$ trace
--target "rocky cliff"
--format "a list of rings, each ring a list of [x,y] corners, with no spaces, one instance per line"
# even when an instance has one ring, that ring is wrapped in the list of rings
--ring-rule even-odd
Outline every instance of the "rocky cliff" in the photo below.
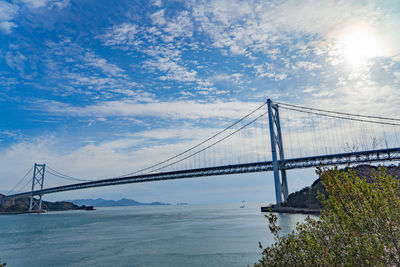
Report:
[[[318,213],[322,208],[321,204],[317,199],[318,191],[324,194],[326,194],[324,187],[320,179],[317,179],[311,186],[303,188],[299,191],[290,194],[286,202],[282,203],[280,207],[271,206],[273,211],[281,212],[298,213]],[[376,171],[378,167],[370,165],[360,165],[352,168],[356,173],[360,177],[371,181],[371,178]],[[394,177],[400,178],[400,166],[391,165],[386,167],[387,169],[387,173]],[[268,211],[268,207],[263,207],[261,211]],[[345,168],[346,171],[350,168]]]

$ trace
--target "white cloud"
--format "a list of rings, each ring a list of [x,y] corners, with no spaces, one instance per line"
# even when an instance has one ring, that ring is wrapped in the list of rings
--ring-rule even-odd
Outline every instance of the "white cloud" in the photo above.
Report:
[[[135,50],[143,53],[149,57],[144,61],[144,66],[152,72],[159,71],[161,80],[197,83],[197,93],[209,96],[222,90],[213,90],[212,78],[206,80],[202,78],[198,67],[194,69],[185,58],[185,50],[199,45],[192,38],[194,32],[204,33],[210,37],[212,46],[219,48],[223,55],[228,56],[224,51],[228,51],[233,55],[243,55],[256,62],[252,64],[258,78],[266,78],[277,82],[298,77],[296,71],[305,70],[310,76],[317,75],[316,71],[323,71],[326,57],[330,63],[337,62],[329,59],[332,48],[330,43],[335,39],[338,31],[350,23],[357,21],[367,21],[385,31],[385,37],[392,36],[398,36],[390,39],[393,44],[398,44],[393,40],[400,39],[399,33],[393,25],[400,25],[400,21],[391,10],[392,3],[388,2],[383,5],[374,0],[366,1],[362,3],[355,1],[309,1],[303,2],[291,0],[282,2],[248,1],[235,1],[217,0],[208,2],[192,1],[185,3],[186,10],[178,11],[172,15],[167,9],[161,9],[150,15],[155,27],[145,27],[129,24],[116,25],[102,37],[105,44],[128,50]],[[261,64],[256,60],[260,57],[260,53],[266,56],[265,61],[274,63],[274,67],[270,63]],[[236,77],[236,82],[240,83],[243,79]],[[323,73],[320,77],[325,77]]]
[[[322,67],[321,65],[314,62],[306,61],[297,61],[293,64],[292,69],[296,70],[300,69],[304,69],[308,71],[310,71],[321,68]]]
[[[185,42],[186,45],[187,38],[192,36],[193,30],[193,25],[188,11],[183,11],[171,18],[165,16],[165,10],[161,9],[149,16],[156,27],[141,27],[129,23],[125,23],[113,26],[113,28],[108,30],[104,35],[100,37],[103,41],[105,45],[120,48],[124,50],[135,50],[146,54],[149,58],[144,61],[143,66],[153,72],[157,71],[161,72],[159,80],[171,80],[183,82],[202,82],[198,79],[196,70],[188,68],[182,56],[182,47]],[[176,38],[182,38],[178,42]]]
[[[301,91],[304,93],[308,93],[315,92],[317,89],[311,86],[310,86],[308,87],[307,87],[303,90]]]
[[[59,8],[63,8],[69,5],[69,0],[18,0],[20,1],[28,6],[28,7],[33,8],[40,8],[47,7],[51,9],[51,8],[55,7]]]
[[[209,81],[218,82],[218,81],[222,81],[234,83],[239,84],[243,84],[243,74],[239,73],[228,74],[226,73],[219,73],[208,78]],[[212,86],[214,84],[207,82],[210,83],[208,86]]]
[[[11,1],[14,3],[10,3],[3,0],[0,0],[0,30],[7,34],[11,33],[14,28],[18,27],[16,20],[17,16],[23,16],[24,14],[19,12],[23,12],[25,10],[21,7],[27,7],[30,9],[34,9],[46,7],[46,8],[51,9],[57,8],[60,9],[67,7],[70,3],[69,0],[23,0]]]
[[[154,0],[153,3],[154,6],[161,7],[162,5],[162,1],[160,0]]]
[[[147,103],[139,103],[131,101],[116,101],[98,102],[97,104],[86,106],[75,106],[53,101],[40,101],[41,111],[45,111],[55,115],[84,116],[99,116],[103,117],[112,116],[148,116],[165,117],[173,119],[189,119],[212,118],[216,118],[220,117],[233,119],[234,118],[239,118],[259,105],[259,103],[234,101],[230,102],[224,102],[204,103],[192,101],[153,102]]]
[[[148,93],[139,90],[141,86],[130,78],[127,74],[125,70],[103,58],[92,50],[84,48],[67,38],[57,42],[47,42],[49,56],[46,61],[47,66],[48,76],[56,80],[63,81],[58,88],[54,89],[63,94],[81,94],[92,95],[97,98],[111,98],[117,96],[131,97],[137,100],[151,99],[152,95]],[[62,62],[68,62],[66,65]]]
[[[5,21],[13,19],[15,15],[16,15],[18,11],[18,7],[17,6],[10,3],[4,1],[0,1],[0,19],[1,21]]]
[[[148,60],[143,64],[147,67],[157,69],[167,74],[158,78],[164,80],[174,80],[184,82],[193,82],[197,80],[196,78],[197,72],[194,70],[189,70],[179,64],[168,57],[158,57],[153,60]]]
[[[173,38],[180,37],[191,37],[192,35],[193,29],[193,25],[188,11],[182,11],[181,13],[172,20],[169,21],[164,29],[164,31],[170,34]]]
[[[354,84],[330,89],[317,90],[313,92],[312,96],[309,100],[308,106],[324,108],[330,110],[336,110],[358,114],[371,115],[375,115],[391,117],[397,117],[393,114],[398,114],[398,107],[396,103],[400,97],[400,91],[398,87],[394,86],[378,86],[374,84],[368,85],[369,82],[365,83],[358,82]]]
[[[7,34],[11,33],[13,28],[16,28],[17,26],[14,22],[6,21],[1,21],[0,24],[0,29],[4,31]]]
[[[124,71],[120,68],[115,65],[110,63],[105,59],[98,56],[92,52],[87,52],[83,57],[85,61],[86,61],[88,66],[93,66],[99,68],[104,72],[109,74],[113,76],[120,76]]]
[[[2,136],[9,137],[13,137],[11,138],[19,137],[21,135],[19,131],[17,132],[18,131],[5,130],[1,130],[0,133],[0,139]]]
[[[213,1],[203,4],[193,1],[189,4],[196,20],[200,24],[203,31],[209,34],[214,41],[214,46],[221,48],[227,48],[234,54],[252,55],[251,53],[260,51],[267,54],[282,45],[289,46],[293,48],[302,48],[298,53],[309,51],[309,48],[316,49],[324,49],[324,43],[319,42],[332,37],[332,32],[343,27],[346,23],[359,20],[371,23],[392,25],[394,21],[398,21],[397,15],[391,12],[390,2],[384,7],[386,14],[377,8],[378,2],[374,0],[361,2],[357,1],[290,1],[278,2],[254,1],[248,2],[219,0],[221,1]],[[298,47],[293,43],[293,37],[306,37],[315,36],[314,42],[303,43]],[[398,36],[398,32],[391,28],[391,34]]]
[[[184,82],[199,82],[197,75],[197,71],[190,69],[184,65],[185,62],[182,58],[181,51],[171,44],[165,45],[160,44],[145,48],[141,51],[145,53],[151,57],[143,62],[143,66],[147,68],[153,72],[157,70],[165,75],[160,75],[159,79],[164,80],[172,80]]]
[[[28,5],[33,8],[37,8],[46,6],[49,1],[50,0],[20,0],[24,3]]]
[[[50,5],[50,8],[56,7],[60,9],[64,8],[70,5],[70,0],[59,0],[57,1],[52,1]]]
[[[124,23],[122,24],[113,26],[105,35],[101,37],[104,41],[105,45],[109,46],[120,45],[136,46],[141,43],[138,39],[137,41],[138,26],[134,24],[128,23]]]
[[[4,1],[0,1],[0,28],[4,33],[9,34],[12,30],[13,28],[17,27],[16,23],[12,22],[12,21],[18,13],[19,8],[17,7],[19,6]]]
[[[190,13],[186,10],[182,11],[178,14],[172,17],[167,17],[165,14],[165,8],[157,11],[150,16],[153,22],[157,27],[159,31],[163,31],[162,39],[167,42],[172,42],[174,38],[187,38],[192,36],[194,30],[192,20]],[[160,35],[160,32],[157,32],[157,35]]]
[[[150,16],[153,22],[153,24],[155,24],[159,26],[162,26],[166,24],[165,14],[165,10],[163,9],[160,10],[154,13]]]
[[[275,81],[279,81],[284,80],[289,76],[287,74],[282,71],[286,71],[282,69],[276,70],[275,71],[275,67],[271,64],[268,63],[261,65],[255,65],[253,66],[255,70],[258,77],[266,77]]]
[[[24,75],[24,69],[25,61],[28,59],[23,54],[18,51],[12,51],[14,52],[8,51],[5,57],[7,65],[12,69],[14,70],[18,70],[18,72],[22,75]]]

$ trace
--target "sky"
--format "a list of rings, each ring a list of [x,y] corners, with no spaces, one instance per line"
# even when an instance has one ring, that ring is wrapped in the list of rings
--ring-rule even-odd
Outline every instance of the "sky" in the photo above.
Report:
[[[248,113],[268,99],[318,108],[365,114],[399,117],[400,69],[400,1],[386,1],[310,1],[182,1],[22,0],[8,1],[0,0],[0,193],[7,193],[35,162],[47,164],[57,170],[75,177],[102,178],[128,173],[173,155],[203,140]],[[275,200],[272,173],[258,173],[138,184],[92,189],[44,196],[46,200],[102,197],[108,199],[131,198],[142,201],[205,203],[250,201],[268,203]],[[310,185],[316,177],[312,169],[289,172],[289,190],[294,191]]]

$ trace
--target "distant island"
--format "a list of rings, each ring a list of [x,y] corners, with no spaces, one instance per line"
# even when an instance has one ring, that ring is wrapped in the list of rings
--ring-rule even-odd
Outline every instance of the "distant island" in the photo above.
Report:
[[[289,194],[287,201],[283,203],[279,206],[274,205],[267,207],[263,207],[260,209],[264,212],[268,212],[270,207],[275,212],[294,213],[319,214],[322,208],[321,203],[317,199],[318,191],[326,195],[326,191],[320,179],[316,179],[311,186],[303,188],[299,191]],[[356,173],[359,177],[369,180],[373,177],[374,172],[376,171],[378,167],[370,165],[359,165],[352,168]],[[393,177],[400,178],[400,166],[391,165],[386,167],[387,169],[387,173]],[[343,170],[349,169],[348,167]]]
[[[5,205],[1,200],[6,196],[4,195],[0,194],[0,214],[14,214],[27,213],[29,209],[29,205],[30,199],[29,197],[19,198],[14,201],[13,205]],[[70,202],[63,201],[51,202],[46,201],[42,201],[42,209],[48,211],[54,211],[77,210],[93,210],[93,206],[89,205],[76,205]]]
[[[153,205],[151,206],[160,205],[170,205],[170,203],[154,202],[149,203],[145,203],[139,202],[135,200],[124,198],[123,198],[119,200],[107,200],[100,198],[96,198],[98,199],[83,199],[67,200],[67,202],[71,202],[77,205],[81,205],[99,207],[107,207],[128,206],[136,206]]]
[[[42,201],[42,209],[46,211],[55,211],[78,210],[92,210],[96,207],[105,207],[128,206],[142,206],[149,205],[153,206],[160,205],[171,205],[168,203],[157,202],[145,203],[139,202],[131,199],[123,198],[117,201],[113,200],[107,200],[100,198],[96,199],[81,199],[61,201],[54,202]],[[6,196],[1,194],[0,195],[0,214],[16,214],[27,213],[29,209],[29,204],[30,198],[28,197],[16,199],[12,205],[5,205],[1,200]]]

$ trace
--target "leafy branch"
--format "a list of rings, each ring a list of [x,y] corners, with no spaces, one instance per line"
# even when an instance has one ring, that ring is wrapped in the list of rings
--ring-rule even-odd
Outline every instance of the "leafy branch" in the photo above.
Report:
[[[323,204],[324,211],[318,220],[307,217],[304,223],[299,223],[294,231],[285,237],[278,234],[280,229],[277,225],[277,216],[271,212],[266,215],[269,222],[269,227],[275,239],[275,243],[271,247],[262,248],[262,258],[253,266],[400,266],[400,180],[392,177],[386,173],[386,169],[381,167],[370,179],[361,178],[356,175],[355,171],[321,168],[317,171],[328,194],[319,194],[318,200]]]

